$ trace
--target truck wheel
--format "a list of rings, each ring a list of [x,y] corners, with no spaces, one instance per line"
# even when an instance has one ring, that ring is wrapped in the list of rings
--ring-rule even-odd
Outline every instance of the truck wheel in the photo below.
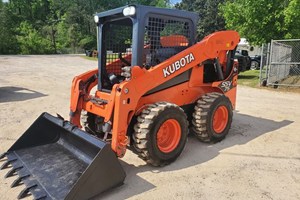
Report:
[[[260,63],[258,61],[254,60],[251,61],[251,65],[250,69],[252,70],[256,70],[260,69]]]
[[[224,95],[216,92],[212,93],[205,94],[202,98],[197,101],[193,115],[193,119],[192,121],[193,127],[192,129],[194,133],[201,141],[206,142],[216,142],[220,141],[225,138],[229,131],[232,121],[232,105],[229,99]]]
[[[184,148],[186,142],[188,131],[188,123],[187,118],[183,110],[177,105],[165,102],[159,102],[151,105],[142,111],[139,117],[138,115],[137,121],[138,121],[134,127],[133,144],[139,156],[143,159],[148,163],[154,166],[163,166],[168,164],[175,160],[180,155]]]

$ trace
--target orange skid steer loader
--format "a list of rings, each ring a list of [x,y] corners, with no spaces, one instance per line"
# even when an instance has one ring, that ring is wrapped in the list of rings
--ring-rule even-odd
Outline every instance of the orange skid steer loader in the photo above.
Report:
[[[1,158],[3,163],[1,169],[10,168],[5,177],[18,175],[11,187],[17,186],[23,183],[25,187],[17,198],[22,198],[31,194],[36,199],[88,199],[108,189],[122,184],[125,178],[125,173],[117,159],[123,156],[129,147],[148,163],[154,166],[163,166],[172,162],[180,155],[184,148],[189,130],[203,142],[216,142],[222,140],[228,133],[232,120],[232,111],[235,107],[238,68],[234,62],[235,49],[240,39],[236,31],[223,31],[214,33],[206,37],[201,42],[196,41],[196,26],[198,18],[196,14],[184,11],[135,5],[130,5],[97,14],[94,18],[98,29],[98,68],[75,77],[72,84],[70,107],[70,121],[66,121],[60,117],[56,117],[44,112]],[[96,87],[95,93],[90,91]]]

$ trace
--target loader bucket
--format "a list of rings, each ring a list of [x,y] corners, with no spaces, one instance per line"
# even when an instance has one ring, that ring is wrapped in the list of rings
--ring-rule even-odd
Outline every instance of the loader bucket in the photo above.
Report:
[[[19,186],[22,182],[26,188],[19,194],[18,198],[20,199],[31,194],[34,199],[88,199],[104,191],[122,184],[125,178],[125,173],[110,145],[90,135],[74,126],[68,122],[44,112],[15,143],[8,151],[0,156],[3,163],[0,169],[10,168],[5,177],[19,175],[10,187]]]

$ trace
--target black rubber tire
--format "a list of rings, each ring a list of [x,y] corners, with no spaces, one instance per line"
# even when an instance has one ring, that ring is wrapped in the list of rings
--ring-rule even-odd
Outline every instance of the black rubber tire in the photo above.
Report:
[[[193,115],[192,125],[193,123],[192,131],[197,137],[200,141],[205,142],[218,142],[224,139],[228,133],[231,126],[233,113],[232,110],[232,105],[228,97],[220,93],[214,92],[205,94],[202,98],[197,101]],[[213,117],[216,110],[220,106],[225,106],[228,112],[228,120],[226,125],[223,131],[219,133],[216,133],[213,127]]]
[[[97,124],[100,125],[103,123],[103,117],[99,117],[92,113],[90,113],[86,111],[82,110],[81,115],[81,123],[82,125],[84,130],[88,133],[97,137],[102,140],[111,139],[111,135],[106,135],[109,137],[104,139],[104,136],[106,134],[101,131],[97,131]]]
[[[96,124],[95,120],[96,116],[93,114],[86,111],[82,110],[81,115],[81,124],[84,130],[89,133],[93,135],[95,135],[96,129]]]
[[[250,69],[253,70],[259,70],[260,68],[260,63],[258,61],[254,60],[251,61],[251,65]]]
[[[188,124],[187,117],[182,108],[174,104],[166,102],[157,102],[159,103],[152,104],[142,111],[142,113],[138,116],[137,121],[138,121],[134,127],[135,131],[133,135],[133,145],[136,150],[138,155],[149,164],[156,166],[163,166],[168,164],[176,160],[183,150],[186,143],[188,132]],[[161,125],[168,119],[175,119],[179,123],[181,131],[180,139],[178,144],[172,152],[166,153],[162,152],[158,147],[157,142],[157,133]]]
[[[280,82],[276,81],[275,80],[273,87],[275,89],[277,89],[279,87],[278,83]]]

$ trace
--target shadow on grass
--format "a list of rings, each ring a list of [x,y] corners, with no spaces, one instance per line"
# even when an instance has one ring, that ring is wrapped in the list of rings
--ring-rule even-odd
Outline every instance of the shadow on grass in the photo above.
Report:
[[[245,79],[249,80],[250,79],[258,79],[258,76],[254,75],[238,75],[238,79]]]

